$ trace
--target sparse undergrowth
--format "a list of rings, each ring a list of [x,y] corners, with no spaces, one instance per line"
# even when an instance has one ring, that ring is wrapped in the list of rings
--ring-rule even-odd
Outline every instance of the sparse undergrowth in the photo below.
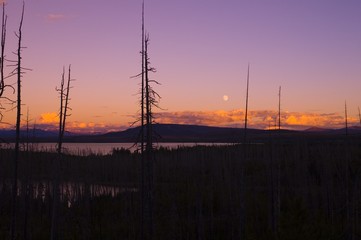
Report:
[[[297,142],[226,146],[199,146],[190,148],[186,147],[172,150],[162,148],[156,152],[155,173],[154,211],[155,215],[155,239],[240,239],[240,217],[243,216],[245,221],[245,239],[342,239],[352,234],[356,237],[360,237],[361,190],[360,186],[361,166],[361,150],[359,142],[346,143],[338,142],[297,141]],[[139,182],[140,162],[138,154],[125,151],[115,151],[112,155],[64,156],[59,170],[61,178],[61,200],[59,228],[62,235],[60,239],[139,239],[140,219],[140,203]],[[26,233],[28,239],[49,239],[52,198],[51,173],[52,161],[58,159],[54,153],[22,152],[19,160],[18,231],[17,235],[22,239]],[[12,151],[3,149],[0,152],[0,239],[7,239],[10,225]],[[245,211],[241,213],[243,203]],[[279,216],[275,213],[279,210]]]

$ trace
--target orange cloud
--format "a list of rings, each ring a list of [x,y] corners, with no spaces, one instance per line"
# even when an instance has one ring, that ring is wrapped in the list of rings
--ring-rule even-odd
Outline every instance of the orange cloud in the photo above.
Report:
[[[66,123],[66,130],[70,132],[77,133],[101,133],[113,131],[119,131],[124,130],[129,127],[127,126],[121,126],[112,124],[108,124],[103,122],[94,123],[96,122],[86,122],[70,121]]]
[[[42,113],[39,120],[40,120],[40,123],[47,124],[59,123],[59,117],[58,113],[54,112],[50,112],[52,113]]]
[[[229,126],[233,127],[237,126],[239,127],[244,125],[244,110],[232,110],[228,111],[193,111],[171,112],[162,112],[154,114],[158,123],[163,123],[192,124],[214,126]],[[344,117],[337,113],[330,113],[324,114],[301,112],[281,112],[281,127],[292,129],[304,129],[315,126],[329,128],[342,128],[344,125]],[[249,111],[248,116],[248,123],[250,128],[266,129],[275,126],[278,122],[278,112],[267,110],[261,110],[257,111]],[[349,117],[348,122],[351,124],[357,124],[357,119],[353,117]]]
[[[161,123],[189,124],[228,127],[244,127],[244,110],[240,109],[227,111],[222,110],[216,111],[189,111],[167,112],[160,112],[154,114],[156,122]],[[296,112],[288,112],[286,111],[281,113],[281,127],[288,129],[306,129],[312,127],[335,128],[340,128],[344,127],[344,115],[336,113],[318,113]],[[104,122],[86,122],[72,121],[69,119],[66,123],[66,131],[77,133],[102,133],[112,131],[120,131],[129,127],[129,125],[117,125]],[[278,112],[269,110],[257,110],[248,112],[248,126],[251,128],[266,129],[275,127],[278,123]],[[51,113],[42,113],[38,122],[37,127],[47,130],[57,130],[59,118],[56,112]],[[350,116],[348,120],[350,126],[359,124],[358,118]]]
[[[238,124],[244,117],[242,110],[225,111],[221,110],[219,111],[193,111],[171,112],[163,112],[155,114],[156,121],[162,123],[170,123],[187,124],[210,125],[208,126],[221,125],[225,125]]]

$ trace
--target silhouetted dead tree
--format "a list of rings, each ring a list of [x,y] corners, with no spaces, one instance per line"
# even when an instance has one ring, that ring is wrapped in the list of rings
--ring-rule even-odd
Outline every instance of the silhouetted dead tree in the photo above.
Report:
[[[152,108],[155,107],[159,108],[159,102],[160,96],[152,89],[152,84],[160,84],[156,81],[149,78],[149,73],[157,71],[154,68],[150,67],[148,52],[149,38],[145,33],[144,14],[144,1],[142,1],[142,47],[141,53],[142,59],[142,68],[141,73],[133,77],[141,77],[140,102],[140,118],[135,121],[135,123],[140,122],[140,130],[137,142],[141,157],[141,165],[140,182],[141,196],[140,194],[141,210],[140,222],[141,230],[141,239],[152,239],[154,231],[153,214],[153,183],[154,179],[153,172],[153,166],[154,156],[153,147],[154,135],[152,127],[154,121]]]
[[[274,149],[275,144],[271,138],[269,151],[270,169],[269,174],[270,172],[270,226],[273,233],[276,239],[278,239],[280,231],[281,202],[281,161],[280,159],[282,155],[279,148]],[[278,124],[278,131],[280,135],[281,125],[281,86],[279,86],[278,97],[278,115],[275,119],[275,129],[277,129]],[[277,121],[278,119],[278,123],[277,125]]]
[[[23,180],[21,183],[21,188],[22,200],[24,205],[23,222],[23,239],[26,240],[29,238],[28,230],[30,203],[30,196],[31,192],[30,175],[29,171],[25,171],[23,178]],[[26,135],[25,150],[27,158],[27,160],[24,165],[25,165],[25,169],[29,169],[31,165],[31,161],[27,161],[30,159],[30,151],[29,146],[30,142],[29,127],[30,120],[29,113],[29,108],[27,108],[26,121]]]
[[[5,52],[6,32],[6,27],[7,17],[5,14],[5,3],[3,3],[2,21],[1,34],[1,44],[0,63],[0,98],[2,98],[6,86],[5,83],[4,68],[5,56]],[[0,101],[0,123],[2,120],[3,114],[2,116],[1,110],[3,110],[3,108]]]
[[[59,187],[60,181],[60,177],[62,154],[62,146],[65,129],[66,122],[66,118],[69,116],[68,111],[70,109],[68,105],[69,104],[70,82],[72,81],[71,76],[71,65],[69,65],[68,72],[68,76],[67,83],[65,83],[65,71],[64,67],[63,70],[60,87],[55,90],[59,92],[60,99],[59,120],[58,139],[57,148],[58,156],[57,160],[53,162],[53,177],[54,175],[53,184],[53,198],[51,228],[51,239],[54,240],[60,239],[58,230],[59,226],[59,211],[60,191]]]
[[[141,52],[142,60],[141,81],[141,153],[143,153],[144,149],[144,95],[145,73],[144,68],[145,70],[145,59],[144,55],[145,51],[145,38],[144,19],[144,0],[143,0],[142,5],[142,48]]]
[[[278,96],[279,96],[278,112],[278,130],[282,129],[281,128],[281,85],[279,88],[279,92]]]
[[[239,220],[239,239],[244,239],[246,234],[246,230],[245,226],[246,221],[245,216],[245,197],[246,193],[245,188],[245,181],[244,174],[245,172],[244,167],[244,163],[248,157],[248,150],[247,137],[248,111],[249,89],[249,76],[250,64],[248,64],[247,75],[246,96],[245,117],[244,133],[243,148],[243,158],[239,167],[240,176],[239,177],[239,193],[240,199]]]
[[[145,230],[146,224],[146,218],[145,214],[146,210],[146,179],[145,180],[146,174],[146,161],[144,152],[145,150],[145,89],[145,39],[144,16],[144,0],[142,1],[141,22],[141,52],[140,50],[141,58],[141,73],[131,77],[132,78],[136,78],[141,77],[140,89],[139,93],[140,97],[139,99],[140,109],[140,117],[135,120],[132,124],[133,125],[140,123],[140,130],[135,144],[133,144],[137,146],[137,151],[141,152],[140,153],[141,161],[141,169],[139,183],[141,192],[140,197],[140,204],[141,202],[140,211],[140,228],[141,230],[140,235],[140,239],[145,239],[146,235]]]
[[[152,114],[150,110],[151,109],[150,104],[149,90],[150,90],[149,86],[148,63],[148,56],[147,49],[148,43],[148,39],[146,36],[145,41],[144,58],[145,90],[144,94],[145,104],[145,125],[146,131],[145,154],[145,158],[146,162],[145,169],[145,195],[146,199],[144,212],[145,218],[145,229],[143,237],[147,236],[149,239],[153,239],[153,180],[153,158],[152,154],[153,150],[152,133]]]
[[[12,201],[11,234],[11,240],[16,239],[17,211],[17,198],[18,182],[17,184],[18,176],[18,163],[19,153],[20,135],[21,113],[21,82],[23,71],[21,59],[21,52],[23,48],[21,44],[22,42],[22,27],[23,23],[24,11],[25,4],[23,3],[21,18],[18,31],[16,35],[18,39],[17,60],[16,69],[12,72],[15,72],[17,76],[17,101],[16,110],[17,108],[16,127],[15,150],[14,160],[13,177]]]
[[[59,138],[58,147],[58,152],[61,153],[61,151],[62,143],[65,131],[66,122],[66,118],[71,115],[68,114],[68,110],[71,110],[71,108],[69,108],[69,99],[70,101],[69,95],[71,86],[70,85],[71,80],[72,82],[71,75],[71,65],[69,65],[68,70],[68,74],[67,85],[65,89],[63,89],[63,100],[64,104],[63,113],[60,117],[60,130],[61,130]]]
[[[3,3],[2,23],[1,36],[1,47],[0,66],[0,78],[1,76],[0,83],[0,98],[3,94],[5,85],[4,79],[5,81],[4,70],[5,53],[5,49],[6,31],[6,27],[7,17],[5,14],[5,3]]]
[[[361,114],[359,106],[358,108],[358,112],[360,125],[361,125]]]
[[[348,123],[347,108],[347,103],[345,100],[345,110],[344,108],[345,116],[345,133],[347,137],[348,135]]]
[[[149,72],[156,72],[155,68],[150,67],[150,64],[148,54],[149,36],[145,36],[145,52],[144,54],[145,62],[145,114],[146,137],[146,151],[152,151],[153,149],[153,134],[152,130],[153,118],[152,106],[158,107],[158,100],[160,97],[153,89],[150,83],[154,83],[159,84],[157,81],[149,79]]]
[[[246,143],[247,139],[247,131],[248,115],[248,105],[249,89],[249,74],[250,64],[248,64],[247,79],[246,97],[246,102],[245,115],[245,119],[244,136],[244,143]]]
[[[145,209],[145,167],[144,146],[144,91],[145,73],[144,69],[145,65],[145,59],[144,55],[145,51],[145,39],[144,18],[144,0],[142,2],[142,47],[141,52],[142,60],[141,81],[141,131],[140,135],[141,139],[141,146],[140,144],[141,150],[141,225],[141,239],[143,240],[144,238],[145,230],[144,232],[145,224],[145,213],[144,215]]]
[[[65,70],[63,67],[63,71],[61,79],[60,88],[55,90],[59,92],[60,101],[59,118],[58,140],[57,147],[57,151],[59,155],[57,160],[53,162],[53,177],[54,175],[53,184],[53,200],[52,207],[51,230],[51,239],[53,240],[58,239],[58,208],[60,195],[59,190],[59,174],[60,176],[59,169],[60,164],[59,162],[61,157],[60,157],[62,145],[62,125],[63,119],[62,119],[64,109],[63,104],[64,106],[64,92],[65,86],[64,88],[65,80]]]
[[[154,135],[152,127],[154,119],[152,109],[154,107],[159,107],[158,103],[159,103],[160,96],[154,91],[151,85],[152,83],[159,84],[158,82],[154,80],[149,78],[149,72],[156,72],[155,68],[150,67],[150,59],[148,55],[149,36],[145,36],[144,47],[144,81],[145,119],[145,143],[144,160],[145,158],[144,179],[145,203],[144,210],[144,223],[145,223],[143,235],[144,239],[153,239],[154,229],[153,215],[154,189],[154,175],[153,177],[154,169],[153,163],[154,161],[154,154],[153,152],[154,148],[153,144],[154,139]]]

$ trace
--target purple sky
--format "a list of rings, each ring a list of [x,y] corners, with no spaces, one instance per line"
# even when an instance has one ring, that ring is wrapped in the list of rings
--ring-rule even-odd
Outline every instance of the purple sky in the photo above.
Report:
[[[204,112],[210,115],[218,111],[228,115],[245,108],[245,87],[248,61],[251,65],[249,110],[262,113],[278,110],[278,87],[282,85],[282,109],[286,115],[292,113],[296,116],[342,116],[345,99],[348,104],[349,114],[353,121],[357,120],[361,82],[361,1],[357,0],[287,0],[224,0],[145,0],[146,10],[146,28],[150,35],[150,56],[152,65],[158,72],[151,76],[163,84],[155,87],[162,97],[161,104],[164,116]],[[26,1],[23,31],[23,44],[27,47],[23,52],[24,66],[33,69],[23,77],[23,92],[24,112],[28,106],[31,118],[39,123],[47,123],[44,114],[58,112],[58,99],[55,88],[59,83],[63,66],[72,65],[73,76],[76,80],[71,93],[72,115],[69,119],[73,127],[98,129],[126,126],[135,118],[129,116],[137,113],[137,93],[139,80],[129,78],[140,72],[141,24],[141,0],[110,0],[104,1],[82,0],[34,0]],[[8,17],[7,59],[16,59],[11,52],[16,50],[16,39],[13,33],[18,27],[22,0],[7,1],[6,10]],[[13,124],[15,112],[5,112],[4,121]],[[327,120],[315,120],[312,125],[327,126]],[[227,125],[226,117],[219,125]],[[263,120],[270,121],[270,116],[265,115]],[[269,123],[265,122],[256,126],[264,127]],[[223,95],[229,96],[228,101],[224,101]],[[191,114],[195,119],[200,114]],[[241,115],[239,124],[243,124]],[[228,125],[237,125],[234,121]],[[9,79],[10,84],[16,79]],[[302,125],[301,117],[298,124]],[[175,123],[178,118],[172,118]]]

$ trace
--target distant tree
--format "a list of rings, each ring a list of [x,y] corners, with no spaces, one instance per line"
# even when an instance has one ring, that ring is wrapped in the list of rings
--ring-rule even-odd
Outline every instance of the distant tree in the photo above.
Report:
[[[246,97],[246,102],[245,115],[245,119],[244,136],[244,143],[246,143],[247,139],[247,131],[248,115],[248,107],[249,91],[249,76],[250,64],[248,64],[247,79]]]
[[[66,118],[71,115],[68,114],[68,110],[72,110],[69,107],[69,99],[70,101],[69,95],[71,86],[70,85],[71,80],[72,82],[71,75],[71,65],[69,65],[68,70],[67,83],[66,87],[64,87],[65,81],[65,72],[64,68],[63,71],[61,83],[61,88],[56,90],[60,93],[60,102],[59,123],[59,129],[58,148],[58,153],[61,153],[62,144],[65,131],[66,122]]]
[[[248,111],[249,89],[249,76],[250,64],[248,64],[247,74],[246,93],[246,99],[245,114],[244,137],[243,144],[244,142],[243,149],[243,160],[241,160],[241,164],[239,166],[239,170],[240,174],[239,179],[239,191],[240,199],[239,220],[239,239],[244,239],[246,234],[245,227],[246,223],[245,216],[246,216],[245,211],[245,199],[246,191],[245,191],[244,164],[248,156],[247,132],[248,116]]]
[[[272,139],[270,139],[269,148],[269,155],[270,165],[269,169],[270,177],[270,224],[272,232],[277,240],[279,238],[280,228],[281,204],[281,162],[280,157],[282,154],[279,147],[275,148],[275,144]],[[275,117],[275,129],[278,128],[279,134],[281,129],[281,86],[279,86],[278,97],[278,116]]]
[[[23,218],[24,216],[23,223],[23,237],[25,240],[29,238],[28,229],[29,216],[30,200],[30,189],[31,187],[29,181],[30,176],[28,171],[25,171],[24,179],[21,186],[23,198],[24,206],[24,211]],[[29,108],[27,108],[26,121],[26,140],[25,151],[27,155],[27,160],[30,160],[29,153],[29,146],[30,142],[29,127],[30,120],[29,113]],[[31,164],[31,161],[26,161],[25,164],[25,169],[29,168]]]
[[[348,123],[347,108],[347,103],[345,100],[345,110],[344,108],[345,116],[345,133],[347,137],[348,135]]]

